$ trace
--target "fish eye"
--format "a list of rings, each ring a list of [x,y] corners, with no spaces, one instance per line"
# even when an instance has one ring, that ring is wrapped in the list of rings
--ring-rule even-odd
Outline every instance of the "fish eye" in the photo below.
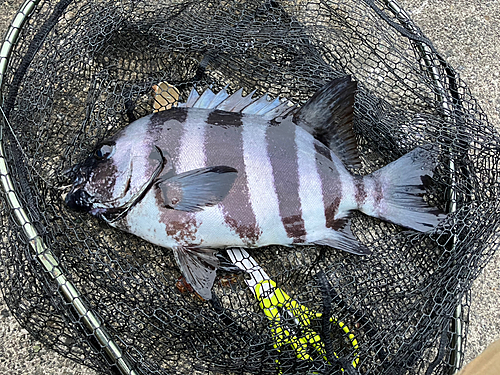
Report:
[[[94,154],[95,158],[99,160],[105,160],[110,158],[114,152],[115,148],[115,145],[111,144],[104,144],[94,152]]]

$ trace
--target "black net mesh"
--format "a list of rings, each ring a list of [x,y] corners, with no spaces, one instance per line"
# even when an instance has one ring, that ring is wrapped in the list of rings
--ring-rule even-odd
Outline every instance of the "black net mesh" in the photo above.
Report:
[[[471,283],[498,246],[499,138],[467,88],[395,2],[389,0],[205,1],[132,0],[56,1],[40,1],[23,26],[3,77],[2,166],[3,199],[2,204],[1,287],[11,312],[33,336],[64,355],[105,373],[170,374],[212,373],[282,374],[337,373],[410,374],[445,374],[454,369],[465,338],[459,326],[466,327]],[[372,172],[420,145],[432,143],[439,149],[439,164],[427,199],[450,215],[432,235],[420,234],[359,214],[353,215],[353,233],[374,251],[370,257],[360,257],[326,247],[268,247],[248,252],[289,297],[313,313],[309,328],[321,338],[321,351],[308,344],[307,357],[300,356],[293,338],[278,345],[272,323],[250,291],[243,276],[216,279],[213,301],[203,301],[175,287],[180,272],[171,252],[109,227],[91,216],[67,210],[62,196],[71,180],[64,171],[82,160],[99,142],[136,119],[153,111],[152,87],[164,81],[176,86],[184,100],[195,83],[199,90],[212,85],[214,91],[227,86],[231,93],[240,87],[304,103],[325,81],[350,73],[360,86],[355,105],[355,128],[363,163],[361,174]]]

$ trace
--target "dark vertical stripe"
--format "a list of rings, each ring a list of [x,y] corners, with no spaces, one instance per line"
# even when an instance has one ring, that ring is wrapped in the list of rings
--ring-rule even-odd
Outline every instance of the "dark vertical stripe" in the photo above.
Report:
[[[299,177],[298,172],[297,149],[295,141],[295,127],[297,126],[290,121],[285,120],[276,126],[270,126],[267,131],[268,152],[272,166],[276,191],[279,203],[280,215],[288,237],[293,239],[293,243],[300,243],[305,241],[306,234],[299,194]]]
[[[319,142],[315,142],[314,146],[317,153],[323,156],[331,161],[332,160],[331,153],[330,149],[320,142],[318,141]]]
[[[367,193],[365,189],[363,178],[364,177],[358,176],[357,175],[354,179],[355,191],[355,198],[356,202],[359,208],[360,207],[365,203],[367,197]]]
[[[185,108],[171,108],[171,109],[152,114],[148,131],[151,138],[156,147],[160,148],[165,159],[165,166],[162,173],[166,173],[175,166],[175,161],[179,151],[189,109]],[[196,233],[200,223],[196,223],[196,217],[195,213],[173,210],[165,207],[163,198],[160,190],[157,186],[154,191],[156,202],[160,211],[160,221],[166,225],[166,235],[177,241],[180,245],[187,244],[196,239]]]
[[[250,246],[257,242],[261,234],[261,230],[257,224],[255,216],[251,205],[243,154],[242,127],[242,115],[239,113],[232,113],[215,110],[208,116],[207,121],[208,124],[205,135],[205,146],[207,166],[218,165],[223,165],[235,168],[239,173],[229,193],[221,204],[222,210],[226,224],[239,235],[242,240]]]
[[[242,119],[243,113],[228,112],[214,109],[210,113],[207,119],[207,123],[212,125],[229,126],[234,126],[238,127],[242,126]]]
[[[374,206],[377,210],[379,206],[382,199],[383,199],[383,195],[382,184],[379,178],[377,177],[378,178],[374,178],[374,191],[373,196]]]
[[[188,109],[184,108],[173,108],[168,110],[155,113],[151,116],[151,124],[152,128],[161,128],[165,122],[171,120],[175,120],[182,124],[187,118],[187,113]]]
[[[322,183],[322,188],[326,223],[326,227],[331,229],[338,230],[342,228],[345,223],[345,220],[335,220],[342,198],[342,185],[341,176],[338,169],[342,166],[337,166],[332,159],[329,149],[317,140],[315,143],[315,148],[317,152],[316,159],[318,170]],[[327,149],[329,154],[325,155],[325,154]]]
[[[151,138],[155,145],[160,148],[165,158],[170,158],[174,159],[179,153],[180,144],[184,130],[184,125],[187,119],[188,109],[184,108],[173,108],[168,110],[159,112],[152,115],[151,118],[148,131]],[[167,160],[166,166],[173,164],[173,160]]]
[[[196,214],[192,212],[181,211],[169,209],[164,206],[163,195],[162,197],[161,189],[157,188],[154,191],[156,203],[160,210],[159,220],[165,225],[165,229],[167,236],[173,239],[181,246],[187,246],[193,243],[196,239],[196,234],[200,224],[196,219]]]

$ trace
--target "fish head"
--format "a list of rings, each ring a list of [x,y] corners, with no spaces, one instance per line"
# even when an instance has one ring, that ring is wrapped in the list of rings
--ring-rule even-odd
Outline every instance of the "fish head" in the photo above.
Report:
[[[71,191],[67,194],[65,201],[68,207],[75,210],[86,212],[111,222],[123,217],[130,208],[143,197],[153,184],[158,176],[164,169],[168,169],[171,162],[149,137],[146,131],[140,131],[142,127],[131,124],[129,128],[106,140],[99,144],[85,160],[74,168],[75,178]]]

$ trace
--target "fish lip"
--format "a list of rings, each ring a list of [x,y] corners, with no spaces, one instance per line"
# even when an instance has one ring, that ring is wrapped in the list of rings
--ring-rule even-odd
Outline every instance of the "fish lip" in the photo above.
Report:
[[[121,206],[109,209],[106,209],[97,207],[94,209],[97,215],[102,219],[110,224],[114,223],[125,216],[132,207],[136,204],[141,201],[144,196],[150,189],[157,179],[164,167],[165,159],[162,152],[160,148],[156,146],[154,146],[160,155],[161,157],[160,162],[157,167],[148,180],[141,188],[140,190],[131,197],[131,199]],[[99,212],[100,208],[104,210],[103,213]]]
[[[88,194],[85,190],[81,188],[81,184],[72,189],[67,194],[64,200],[66,205],[71,209],[75,211],[86,212],[91,211],[92,203],[92,196]]]

